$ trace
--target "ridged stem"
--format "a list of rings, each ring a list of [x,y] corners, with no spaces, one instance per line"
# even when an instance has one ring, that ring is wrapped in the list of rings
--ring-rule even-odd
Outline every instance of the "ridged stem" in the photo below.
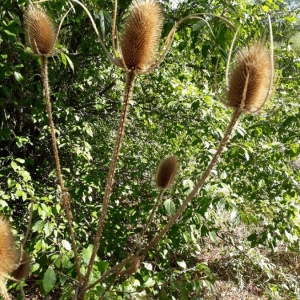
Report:
[[[170,218],[168,222],[165,226],[150,242],[140,253],[141,256],[147,253],[152,247],[156,245],[163,236],[169,229],[174,223],[182,213],[192,199],[203,185],[207,177],[208,177],[216,163],[219,157],[223,151],[237,122],[242,112],[240,109],[237,109],[233,112],[232,117],[227,129],[221,142],[218,148],[211,161],[204,172],[202,176],[191,192],[186,199],[171,218]]]
[[[118,157],[120,150],[124,132],[127,116],[129,104],[129,101],[131,97],[134,85],[135,75],[134,71],[129,71],[127,74],[124,95],[122,112],[120,117],[118,130],[115,144],[112,158],[107,179],[107,182],[105,190],[101,213],[99,217],[97,230],[95,238],[93,251],[90,260],[85,278],[82,286],[80,290],[79,300],[84,299],[85,289],[88,283],[91,272],[99,246],[103,230],[106,215],[112,188],[115,171]]]
[[[57,143],[55,132],[55,128],[52,116],[52,109],[51,105],[49,89],[48,76],[47,57],[41,55],[41,60],[42,64],[41,73],[44,91],[45,96],[46,100],[46,105],[49,122],[52,142],[52,147],[55,160],[56,167],[59,184],[61,188],[62,192],[62,197],[65,205],[64,206],[68,222],[69,230],[71,238],[72,248],[73,248],[75,261],[76,269],[78,275],[78,279],[80,283],[82,282],[79,263],[77,251],[74,234],[72,223],[72,215],[70,209],[70,200],[71,202],[70,196],[65,187],[62,176],[60,161],[58,152]]]

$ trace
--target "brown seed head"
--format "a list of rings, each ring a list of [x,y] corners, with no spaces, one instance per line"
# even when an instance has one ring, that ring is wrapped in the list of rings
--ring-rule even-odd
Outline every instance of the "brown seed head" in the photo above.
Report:
[[[227,93],[227,99],[226,106],[234,108],[240,108],[246,112],[251,113],[259,111],[263,106],[268,98],[268,95],[271,84],[272,72],[272,65],[269,53],[265,48],[263,44],[259,43],[260,44],[255,44],[243,50],[238,54],[236,66],[231,75],[229,86]]]
[[[154,62],[156,53],[158,49],[162,28],[163,18],[161,7],[156,0],[133,0],[130,9],[130,13],[127,19],[125,27],[122,33],[121,42],[120,44],[123,58],[127,69],[136,71],[141,73],[144,71]]]
[[[42,10],[33,6],[31,6],[28,10],[25,16],[25,29],[27,33],[28,44],[31,48],[35,54],[42,56],[48,56],[52,54],[55,42],[56,34],[56,30],[54,25],[52,21],[46,13]]]
[[[19,255],[16,249],[16,246],[13,234],[12,233],[10,224],[8,220],[1,216],[0,219],[0,278],[4,275],[8,274],[15,270],[18,264],[19,260]]]
[[[30,258],[27,252],[23,251],[22,252],[22,256],[18,268],[11,273],[12,277],[13,277],[18,280],[22,280],[28,277],[30,270]]]
[[[174,180],[178,166],[176,157],[174,156],[169,156],[162,161],[158,169],[158,171],[156,179],[156,185],[161,188],[164,189],[169,188],[172,184]]]

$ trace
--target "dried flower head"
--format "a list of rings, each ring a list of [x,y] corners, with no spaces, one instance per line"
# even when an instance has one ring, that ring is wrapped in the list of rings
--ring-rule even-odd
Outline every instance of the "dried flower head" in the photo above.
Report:
[[[233,108],[239,108],[246,112],[253,113],[259,111],[264,105],[269,96],[269,92],[272,84],[272,64],[270,56],[263,43],[257,43],[243,50],[238,54],[236,66],[231,75],[231,76],[227,93],[227,100],[226,105]]]
[[[161,33],[163,21],[163,16],[161,7],[156,0],[133,0],[130,8],[130,12],[126,22],[126,24],[122,34],[120,46],[121,46],[122,56],[127,69],[136,71],[141,73],[147,70],[152,63],[154,62],[156,53],[158,49]]]
[[[24,251],[22,251],[22,254],[19,266],[18,267],[18,268],[11,273],[12,277],[13,277],[18,280],[22,280],[28,277],[30,270],[30,258],[28,253]]]
[[[172,184],[174,180],[178,166],[176,157],[174,156],[169,156],[162,161],[158,169],[158,171],[156,179],[156,185],[161,188],[164,189],[169,188]]]
[[[12,235],[11,227],[9,222],[6,218],[2,217],[0,217],[0,277],[1,277],[10,273],[14,270],[15,270],[18,265],[19,259],[19,255],[16,246],[13,234]]]
[[[26,29],[28,43],[34,53],[41,56],[47,56],[51,55],[53,51],[56,38],[56,30],[54,25],[52,21],[46,13],[42,10],[34,6],[30,6],[25,16],[25,31]]]

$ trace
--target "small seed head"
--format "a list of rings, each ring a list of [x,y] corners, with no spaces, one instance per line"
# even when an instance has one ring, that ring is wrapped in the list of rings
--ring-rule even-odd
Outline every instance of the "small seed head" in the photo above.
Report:
[[[249,47],[242,50],[238,55],[236,65],[233,71],[232,71],[227,92],[227,99],[226,106],[234,108],[239,108],[246,112],[251,113],[258,112],[264,105],[269,96],[269,92],[271,84],[272,72],[272,65],[270,56],[263,43],[258,43],[252,45]]]
[[[163,21],[163,16],[161,7],[156,0],[133,0],[130,8],[130,12],[126,22],[125,27],[122,33],[121,41],[120,45],[123,59],[127,69],[136,71],[142,73],[148,69],[150,65],[154,62],[156,53],[158,49],[161,33]]]
[[[160,188],[164,189],[169,188],[172,184],[174,180],[178,166],[176,157],[174,156],[169,156],[162,161],[158,169],[156,180],[156,185]]]
[[[52,54],[54,47],[56,36],[56,30],[54,25],[52,21],[48,15],[42,10],[34,6],[30,6],[25,16],[25,31],[26,29],[28,43],[34,53],[40,56],[48,56]]]

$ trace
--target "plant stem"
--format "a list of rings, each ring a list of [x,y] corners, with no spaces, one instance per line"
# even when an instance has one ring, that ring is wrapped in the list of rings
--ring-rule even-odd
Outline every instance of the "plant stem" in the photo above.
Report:
[[[162,197],[163,194],[165,189],[161,189],[161,190],[158,197],[154,207],[153,208],[150,216],[146,224],[143,229],[142,233],[141,234],[141,240],[142,240],[145,233],[151,223],[155,213],[161,201]]]
[[[33,204],[34,204],[33,200],[33,196],[31,197],[30,210],[28,224],[27,226],[26,233],[21,245],[22,245],[22,248],[24,248],[28,238],[30,231],[32,223],[33,213]]]
[[[102,207],[102,211],[99,217],[97,230],[95,238],[93,251],[91,257],[86,275],[82,286],[80,290],[80,294],[79,299],[84,299],[85,289],[88,283],[91,272],[99,245],[101,238],[108,206],[111,193],[117,161],[124,133],[128,110],[129,105],[129,101],[131,97],[134,85],[135,75],[135,71],[129,71],[127,74],[124,95],[122,112],[120,117],[118,130],[114,149],[107,180]]]
[[[174,223],[196,194],[203,185],[206,179],[210,174],[220,155],[224,149],[237,122],[242,112],[239,108],[233,112],[232,117],[227,129],[221,142],[217,150],[208,166],[200,179],[186,199],[171,218],[170,218],[168,222],[165,226],[150,242],[140,253],[141,256],[148,252],[152,247],[156,245],[163,236],[169,229]]]
[[[48,78],[47,57],[41,55],[41,60],[42,64],[41,73],[44,91],[45,96],[46,100],[46,105],[49,122],[52,142],[52,147],[55,160],[56,167],[59,184],[61,188],[62,194],[62,198],[64,202],[64,206],[68,222],[69,229],[70,233],[72,246],[74,254],[76,269],[78,275],[78,279],[80,283],[82,282],[79,263],[77,251],[72,223],[72,215],[70,209],[70,200],[71,202],[70,196],[65,187],[62,176],[60,161],[58,152],[57,143],[55,132],[55,128],[52,116],[52,110],[50,98]]]
[[[91,284],[86,288],[87,290],[92,288],[96,286],[97,284],[101,282],[105,279],[110,275],[114,273],[118,273],[123,267],[124,266],[133,259],[136,255],[134,254],[132,255],[130,255],[121,262],[110,269],[104,272],[100,278]]]

